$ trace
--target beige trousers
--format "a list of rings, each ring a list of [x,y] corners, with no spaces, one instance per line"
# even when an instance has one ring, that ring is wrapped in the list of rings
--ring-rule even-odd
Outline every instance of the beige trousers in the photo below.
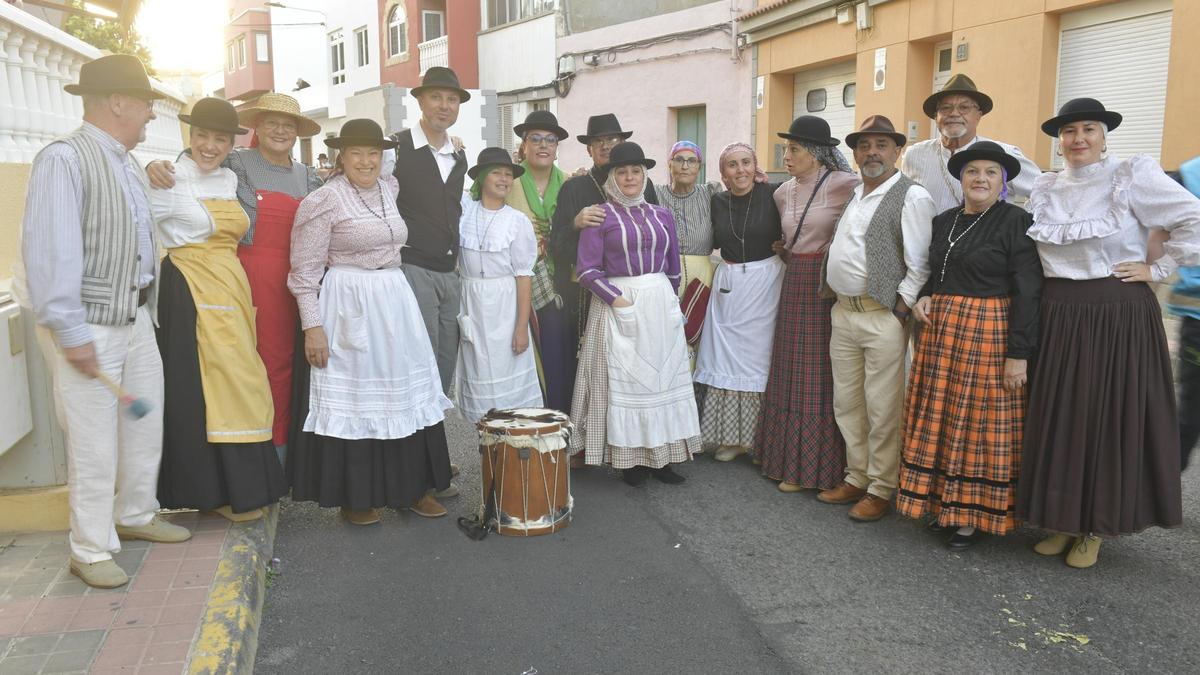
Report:
[[[884,499],[890,499],[897,487],[900,457],[907,328],[887,309],[866,297],[848,298],[840,296],[832,311],[832,329],[830,347],[834,392],[834,408],[835,418],[846,444],[847,461],[846,482]]]

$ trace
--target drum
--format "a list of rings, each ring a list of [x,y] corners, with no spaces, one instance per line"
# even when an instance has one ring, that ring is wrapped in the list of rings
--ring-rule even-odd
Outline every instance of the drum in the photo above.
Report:
[[[491,410],[477,425],[481,441],[484,521],[503,536],[532,536],[552,533],[569,526],[573,505],[570,489],[569,456],[566,449],[571,426],[568,415],[555,410],[531,408]]]

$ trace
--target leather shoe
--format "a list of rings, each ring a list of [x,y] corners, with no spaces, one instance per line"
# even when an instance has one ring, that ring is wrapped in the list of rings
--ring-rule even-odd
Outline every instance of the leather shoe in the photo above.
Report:
[[[785,493],[796,493],[804,491],[804,487],[798,484],[782,481],[778,483],[778,491]]]
[[[230,505],[224,505],[213,510],[213,512],[235,523],[252,521],[260,518],[264,515],[261,508],[255,508],[245,512],[233,512]]]
[[[967,535],[961,534],[956,531],[950,538],[947,543],[948,547],[953,550],[964,550],[970,548],[986,536],[982,531],[975,529],[971,534]]]
[[[685,482],[685,478],[681,475],[673,471],[670,465],[657,469],[650,469],[650,473],[654,478],[663,483],[676,485]]]
[[[746,453],[746,448],[739,446],[721,446],[714,454],[714,460],[722,462],[728,462],[733,460],[742,454]]]
[[[648,474],[646,467],[636,466],[622,470],[622,480],[628,485],[635,487],[641,486],[646,482]]]
[[[104,560],[93,563],[84,563],[71,558],[69,566],[70,573],[80,578],[85,584],[97,588],[117,588],[127,583],[130,577],[111,559]]]
[[[380,522],[380,518],[378,509],[354,510],[342,506],[341,513],[346,520],[355,525],[364,526],[374,524]]]
[[[433,496],[439,499],[443,499],[456,497],[460,495],[460,491],[458,487],[452,484],[444,490],[432,492]]]
[[[866,490],[852,485],[844,481],[837,487],[818,493],[817,499],[823,503],[839,505],[858,502],[866,494]]]
[[[871,522],[876,521],[883,517],[888,511],[890,507],[890,501],[869,493],[862,497],[849,511],[849,515],[851,519],[862,522]]]
[[[422,498],[409,508],[412,512],[420,516],[430,518],[434,518],[443,516],[447,514],[447,510],[430,494],[426,494]]]
[[[126,526],[116,525],[115,529],[121,539],[137,539],[160,543],[177,543],[185,541],[191,538],[191,533],[188,529],[171,523],[156,514],[149,523],[141,526]]]
[[[1074,542],[1074,538],[1066,534],[1058,533],[1054,533],[1039,541],[1034,547],[1034,551],[1040,555],[1051,556],[1059,555],[1071,548]]]
[[[941,525],[936,516],[927,522],[926,527],[927,531],[940,534],[957,528],[950,526]]]
[[[1088,535],[1075,538],[1074,544],[1066,557],[1066,564],[1076,569],[1085,569],[1092,566],[1097,562],[1098,554],[1102,540],[1098,537]]]

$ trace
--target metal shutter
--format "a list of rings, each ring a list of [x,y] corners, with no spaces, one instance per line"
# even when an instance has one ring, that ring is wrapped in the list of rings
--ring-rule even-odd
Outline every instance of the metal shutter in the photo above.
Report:
[[[514,125],[513,118],[514,109],[516,104],[498,105],[498,110],[500,137],[501,147],[511,152],[515,151],[519,140],[515,137],[513,129]]]
[[[852,162],[850,153],[844,142],[845,136],[855,130],[855,111],[852,100],[848,107],[843,100],[847,85],[855,85],[856,77],[856,61],[850,60],[841,63],[799,72],[794,77],[794,95],[793,118],[808,114],[822,117],[830,126],[833,137],[843,140],[839,147]],[[809,111],[808,106],[809,92],[824,89],[825,104],[823,110]]]
[[[1168,69],[1172,12],[1164,11],[1063,30],[1061,34],[1055,109],[1073,98],[1088,97],[1100,100],[1107,108],[1121,113],[1124,117],[1121,126],[1108,137],[1108,151],[1124,159],[1135,153],[1144,153],[1158,159],[1161,150]],[[1063,167],[1062,157],[1058,156],[1056,140],[1053,167]]]

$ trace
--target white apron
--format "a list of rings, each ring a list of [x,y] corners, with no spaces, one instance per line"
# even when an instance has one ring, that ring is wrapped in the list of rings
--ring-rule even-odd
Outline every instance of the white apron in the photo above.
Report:
[[[537,373],[531,333],[528,348],[518,356],[512,353],[512,340],[516,319],[517,295],[515,278],[510,276],[475,278],[463,276],[461,280],[460,329],[460,345],[455,377],[455,404],[463,418],[472,423],[478,422],[491,408],[542,408],[543,401]]]
[[[775,323],[786,264],[774,255],[766,259],[745,264],[721,262],[715,274],[704,329],[702,333],[695,377],[696,382],[727,390],[760,393],[765,391],[770,364]]]
[[[349,266],[333,266],[323,278],[319,299],[323,326],[329,343],[330,358],[325,368],[311,368],[310,409],[302,430],[340,439],[400,439],[442,421],[452,402],[442,393],[435,357],[414,295],[401,269],[370,270]]]
[[[632,448],[654,448],[696,436],[700,433],[698,416],[683,329],[683,317],[675,291],[664,274],[657,273],[632,277],[612,277],[608,279],[633,306],[624,308],[612,307],[605,320],[609,389],[606,431],[608,445]]]

